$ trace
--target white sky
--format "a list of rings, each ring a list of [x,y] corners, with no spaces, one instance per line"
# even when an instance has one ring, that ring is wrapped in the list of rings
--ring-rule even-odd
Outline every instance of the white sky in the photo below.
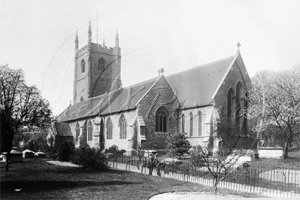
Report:
[[[10,68],[23,68],[28,85],[35,85],[41,90],[43,97],[49,100],[54,114],[59,114],[69,105],[73,95],[74,43],[76,28],[78,29],[80,47],[86,45],[87,39],[88,21],[92,21],[93,43],[98,40],[101,45],[104,37],[107,46],[113,47],[116,30],[119,29],[120,46],[122,50],[122,78],[123,86],[127,86],[158,76],[157,71],[160,67],[165,69],[165,75],[176,73],[196,66],[227,57],[235,54],[237,50],[237,42],[242,43],[240,49],[250,77],[260,70],[277,70],[289,68],[300,63],[300,0],[269,1],[263,0],[225,0],[216,1],[186,0],[95,0],[86,1],[60,0],[36,0],[18,1],[0,0],[0,64],[9,64]],[[98,35],[97,32],[97,11],[98,13]]]

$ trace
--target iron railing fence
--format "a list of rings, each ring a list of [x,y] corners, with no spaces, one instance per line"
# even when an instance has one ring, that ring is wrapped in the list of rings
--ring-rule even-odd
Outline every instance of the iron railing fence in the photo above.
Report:
[[[236,163],[227,173],[225,179],[221,181],[223,185],[224,184],[236,183],[236,185],[241,185],[250,186],[250,188],[260,187],[269,189],[273,190],[277,190],[294,193],[300,193],[300,164],[279,164],[267,165],[248,161],[249,165],[243,165],[243,163]],[[160,167],[162,174],[166,174],[173,173],[180,174],[186,177],[186,181],[189,181],[189,176],[202,178],[205,180],[213,180],[213,176],[211,174],[208,170],[206,166],[200,165],[196,166],[192,164],[189,160],[185,160],[180,163],[169,163],[165,165],[161,165]],[[126,168],[124,169],[135,169],[141,173],[149,173],[144,169],[148,167],[148,159],[144,157],[140,158],[136,156],[112,155],[107,158],[112,167],[117,167],[118,164],[123,164]],[[216,167],[211,166],[212,171],[216,171]]]

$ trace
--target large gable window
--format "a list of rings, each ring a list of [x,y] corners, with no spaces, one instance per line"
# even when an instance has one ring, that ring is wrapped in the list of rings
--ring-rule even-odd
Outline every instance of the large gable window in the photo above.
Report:
[[[107,119],[106,126],[106,131],[107,139],[113,139],[113,134],[111,133],[113,133],[112,129],[113,131],[113,125],[111,120],[110,117]]]
[[[236,117],[236,123],[238,127],[240,127],[244,115],[243,114],[243,103],[244,99],[243,94],[243,86],[241,82],[238,82],[236,86],[236,114],[235,119]]]
[[[98,69],[97,67],[98,71],[104,71],[106,63],[104,59],[101,57],[98,61],[98,67],[97,65]]]
[[[168,112],[166,108],[164,107],[159,107],[161,108],[157,109],[155,116],[155,131],[158,132],[167,132],[168,128],[167,130],[168,122]]]
[[[230,88],[227,95],[227,117],[228,121],[231,121],[232,113],[232,109],[233,105],[232,101],[233,95],[233,90],[234,89]]]
[[[81,72],[84,73],[85,71],[85,62],[82,58],[81,65]]]
[[[119,121],[120,133],[120,139],[126,139],[127,137],[127,125],[126,120],[123,114],[122,114]]]
[[[189,114],[190,118],[190,137],[193,137],[193,114],[191,113]]]
[[[88,141],[91,141],[92,139],[93,126],[91,121],[89,119],[88,124]]]

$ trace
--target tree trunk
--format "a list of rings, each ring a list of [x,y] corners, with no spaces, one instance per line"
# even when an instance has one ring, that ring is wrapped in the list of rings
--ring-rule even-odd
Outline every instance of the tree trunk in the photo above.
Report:
[[[282,159],[283,158],[284,159],[288,158],[288,140],[286,140],[284,144],[283,151]]]
[[[214,183],[214,192],[216,195],[218,187],[218,182],[217,178],[215,178]]]
[[[6,172],[9,172],[9,161],[11,156],[10,153],[11,149],[9,146],[8,151],[6,155],[5,169]]]

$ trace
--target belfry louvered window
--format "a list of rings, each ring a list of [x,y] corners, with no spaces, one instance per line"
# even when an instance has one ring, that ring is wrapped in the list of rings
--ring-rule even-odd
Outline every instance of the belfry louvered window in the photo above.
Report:
[[[81,72],[84,73],[85,71],[85,62],[82,58],[81,65]]]
[[[98,71],[104,71],[106,63],[104,59],[101,57],[98,61]]]

